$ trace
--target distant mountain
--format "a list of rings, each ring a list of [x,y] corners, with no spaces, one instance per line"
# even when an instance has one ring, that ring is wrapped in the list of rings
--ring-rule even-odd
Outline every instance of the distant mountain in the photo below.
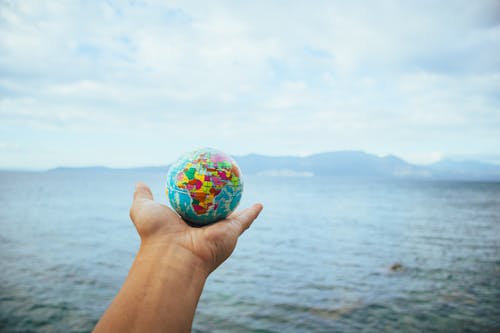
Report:
[[[411,164],[396,156],[392,155],[381,157],[360,151],[339,151],[312,155],[304,157],[289,156],[277,157],[252,154],[235,158],[245,174],[254,174],[280,176],[304,176],[329,175],[338,177],[351,178],[406,179],[478,180],[491,180],[500,181],[500,165],[486,163],[475,161],[461,161],[445,160],[431,165],[425,166]]]
[[[107,167],[101,166],[90,166],[88,167],[59,167],[48,170],[47,171],[47,172],[54,173],[62,173],[81,172],[83,171],[88,172],[100,172],[113,171],[113,169]]]
[[[307,176],[320,175],[329,175],[339,177],[368,178],[393,178],[397,177],[414,178],[430,177],[429,171],[421,167],[410,164],[403,160],[397,157],[392,155],[381,157],[359,151],[339,151],[335,152],[317,154],[304,157],[273,157],[254,154],[235,158],[241,169],[248,174],[266,174],[283,175],[303,175]]]
[[[428,166],[428,170],[432,170],[434,177],[442,179],[459,179],[482,180],[500,180],[500,165],[484,163],[482,162],[470,160],[460,161],[451,160],[447,159]]]
[[[381,157],[360,151],[339,151],[311,155],[303,157],[293,156],[269,156],[254,154],[234,157],[245,175],[253,175],[291,177],[312,177],[320,175],[326,175],[345,178],[404,179],[469,180],[485,180],[500,181],[500,165],[491,164],[475,161],[460,161],[446,160],[427,166],[423,166],[411,164],[396,156],[392,155]],[[47,172],[73,172],[77,171],[94,172],[123,172],[132,171],[137,172],[166,173],[169,166],[157,166],[153,167],[127,168],[116,169],[101,167],[71,168],[57,168]]]
[[[169,167],[168,165],[166,166],[149,166],[143,167],[121,168],[113,168],[101,166],[79,167],[57,167],[46,171],[52,173],[69,173],[80,172],[94,173],[117,172],[128,172],[132,171],[137,172],[149,172],[153,173],[160,172],[167,172]]]

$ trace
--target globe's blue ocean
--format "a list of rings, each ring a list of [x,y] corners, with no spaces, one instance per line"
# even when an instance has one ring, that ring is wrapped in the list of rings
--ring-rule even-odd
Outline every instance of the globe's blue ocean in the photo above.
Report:
[[[467,182],[391,182],[346,180],[331,178],[256,177],[248,175],[245,179],[245,191],[240,207],[258,201],[264,204],[264,211],[252,227],[241,237],[234,255],[208,279],[197,311],[193,332],[484,332],[500,330],[500,184]],[[128,215],[135,181],[143,180],[152,187],[158,201],[166,203],[163,174],[122,171],[62,171],[35,173],[0,172],[0,332],[89,332],[121,286],[140,243]]]

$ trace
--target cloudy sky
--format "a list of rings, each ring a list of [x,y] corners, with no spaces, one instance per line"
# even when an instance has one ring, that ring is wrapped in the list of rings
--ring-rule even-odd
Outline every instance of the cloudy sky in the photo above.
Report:
[[[500,162],[500,6],[498,1],[229,1],[225,2],[205,1],[33,1],[0,1],[0,168],[46,168],[63,165],[68,166],[98,165],[117,166],[165,165],[186,150],[201,146],[214,146],[233,154],[303,155],[334,150],[362,150],[381,155],[391,153],[416,163],[429,163],[448,156],[469,157]]]

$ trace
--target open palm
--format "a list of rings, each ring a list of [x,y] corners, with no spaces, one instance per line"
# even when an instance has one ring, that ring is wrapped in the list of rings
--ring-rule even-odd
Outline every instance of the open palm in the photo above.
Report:
[[[192,254],[199,262],[202,268],[209,274],[231,255],[236,245],[238,237],[249,227],[259,214],[262,209],[262,204],[256,204],[251,207],[232,214],[227,218],[212,225],[199,228],[192,227],[185,223],[178,214],[168,207],[154,201],[151,190],[144,183],[137,183],[134,198],[130,213],[131,218],[141,238],[142,246],[150,246],[170,244],[175,249]]]

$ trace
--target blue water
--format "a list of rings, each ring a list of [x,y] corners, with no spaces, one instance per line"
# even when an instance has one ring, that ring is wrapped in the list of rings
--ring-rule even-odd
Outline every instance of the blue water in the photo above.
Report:
[[[390,182],[311,178],[261,178],[249,176],[245,180],[244,206],[256,201],[264,202],[265,209],[253,226],[242,236],[232,257],[209,277],[198,307],[193,328],[194,332],[459,332],[484,332],[500,330],[500,184],[465,182]],[[158,201],[165,202],[162,185],[163,175],[149,172],[70,172],[24,173],[0,172],[0,332],[89,332],[120,288],[140,243],[128,215],[134,183],[140,179],[151,185]],[[402,268],[394,271],[389,268],[397,262]]]

